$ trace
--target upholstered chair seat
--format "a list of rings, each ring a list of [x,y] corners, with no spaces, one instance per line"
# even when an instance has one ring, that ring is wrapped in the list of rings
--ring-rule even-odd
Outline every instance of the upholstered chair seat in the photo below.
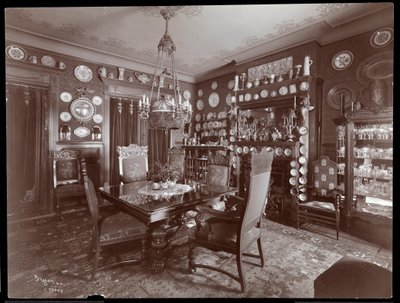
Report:
[[[100,242],[115,241],[115,240],[124,239],[131,237],[136,238],[142,236],[146,231],[144,224],[132,216],[122,212],[119,212],[111,216],[106,217],[102,220],[101,218],[100,233]]]

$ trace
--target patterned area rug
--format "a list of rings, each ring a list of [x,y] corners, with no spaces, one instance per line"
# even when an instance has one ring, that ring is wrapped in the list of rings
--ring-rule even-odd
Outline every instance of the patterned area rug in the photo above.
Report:
[[[313,282],[316,277],[345,255],[350,254],[392,269],[392,256],[391,252],[344,238],[337,240],[319,234],[297,229],[268,220],[263,220],[263,245],[265,260],[264,268],[245,263],[244,270],[246,274],[247,288],[246,293],[240,293],[239,283],[220,273],[199,268],[195,273],[187,273],[187,258],[188,248],[184,246],[175,249],[169,257],[165,271],[160,274],[152,274],[137,266],[127,266],[99,271],[95,278],[90,279],[91,264],[87,259],[87,252],[91,238],[91,224],[88,212],[82,211],[66,215],[63,222],[56,217],[38,220],[27,227],[9,226],[8,269],[8,297],[13,299],[24,298],[85,298],[90,295],[102,295],[106,298],[206,298],[215,297],[222,298],[232,297],[245,298],[249,297],[276,298],[313,298]],[[100,263],[114,257],[117,252],[125,260],[139,253],[139,244],[133,243],[102,253]],[[224,253],[214,253],[198,248],[195,252],[195,259],[197,263],[220,264],[230,256]],[[235,259],[224,264],[225,269],[237,274]],[[178,232],[182,235],[193,231],[183,228]],[[256,252],[255,244],[251,251]],[[250,262],[258,262],[255,258]]]

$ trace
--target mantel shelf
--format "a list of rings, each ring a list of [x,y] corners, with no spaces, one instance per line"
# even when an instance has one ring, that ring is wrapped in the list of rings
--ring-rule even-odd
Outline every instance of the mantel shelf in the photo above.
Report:
[[[107,85],[120,86],[126,87],[133,88],[145,89],[150,91],[151,89],[151,83],[149,84],[142,83],[138,81],[132,82],[125,80],[121,80],[117,78],[101,77],[99,75],[100,80],[105,84]],[[167,94],[172,94],[174,91],[172,89],[162,88],[161,87],[160,92]],[[155,91],[159,88],[155,87]]]

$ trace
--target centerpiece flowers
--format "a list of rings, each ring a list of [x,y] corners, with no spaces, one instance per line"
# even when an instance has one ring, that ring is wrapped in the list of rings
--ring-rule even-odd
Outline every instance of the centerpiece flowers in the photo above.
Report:
[[[172,167],[168,164],[162,164],[160,161],[156,160],[154,164],[152,166],[150,172],[150,179],[149,186],[153,189],[165,189],[173,187],[176,183],[179,177],[178,171],[177,171]]]

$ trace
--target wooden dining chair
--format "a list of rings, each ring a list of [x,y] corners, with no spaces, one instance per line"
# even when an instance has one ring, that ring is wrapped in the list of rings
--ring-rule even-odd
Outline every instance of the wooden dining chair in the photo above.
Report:
[[[230,180],[231,162],[231,158],[225,153],[219,152],[221,151],[216,151],[216,152],[208,156],[208,160],[206,172],[206,178],[205,183],[208,185],[217,185],[228,186]],[[218,208],[220,203],[224,200],[224,196],[219,198],[209,199],[207,202],[208,205],[212,205],[214,208]]]
[[[297,205],[297,229],[304,223],[316,223],[333,226],[336,230],[336,239],[339,240],[340,218],[340,202],[341,196],[337,189],[337,164],[326,156],[322,156],[317,160],[312,163],[312,184],[307,187],[308,191],[309,199],[306,199],[307,195],[298,189],[292,188],[291,194],[296,197]]]
[[[129,214],[122,212],[111,212],[107,214],[100,214],[98,204],[98,198],[93,183],[86,174],[86,164],[83,158],[81,162],[84,181],[84,186],[92,222],[92,239],[88,255],[89,263],[94,256],[92,268],[92,279],[98,270],[112,267],[123,264],[135,265],[136,264],[142,264],[145,259],[146,253],[146,226],[141,222]],[[119,260],[111,263],[105,264],[99,267],[99,260],[102,247],[109,247],[116,244],[130,242],[133,248],[139,246],[133,242],[141,240],[141,250],[142,258],[126,261]]]
[[[173,147],[168,149],[168,162],[171,168],[172,168],[178,172],[178,178],[177,182],[182,183],[183,183],[184,179],[185,171],[185,152],[183,148],[179,146],[175,146]]]
[[[53,151],[52,155],[53,167],[53,186],[56,199],[56,213],[63,219],[61,204],[69,200],[80,200],[85,198],[85,192],[80,163],[80,152],[75,150],[64,149],[59,151]]]
[[[117,146],[117,152],[119,156],[119,171],[122,183],[129,183],[139,181],[147,180],[148,176],[148,146],[140,146],[136,144],[131,144],[128,146]]]
[[[227,209],[224,211],[218,211],[206,206],[197,206],[196,227],[195,233],[189,237],[189,246],[188,263],[189,271],[193,272],[198,268],[203,268],[217,271],[230,277],[240,283],[242,292],[246,292],[245,272],[242,264],[243,260],[243,256],[247,256],[260,259],[261,267],[264,267],[264,259],[262,250],[261,233],[261,223],[263,211],[268,195],[273,157],[273,152],[264,148],[259,152],[256,151],[251,154],[243,156],[244,173],[250,175],[247,193],[245,197],[229,196],[227,202]],[[193,252],[195,247],[202,247],[214,251],[223,251],[232,254],[236,259],[238,275],[236,275],[219,267],[206,264],[202,264],[196,263],[193,256]],[[258,254],[246,253],[254,243],[257,243]]]

